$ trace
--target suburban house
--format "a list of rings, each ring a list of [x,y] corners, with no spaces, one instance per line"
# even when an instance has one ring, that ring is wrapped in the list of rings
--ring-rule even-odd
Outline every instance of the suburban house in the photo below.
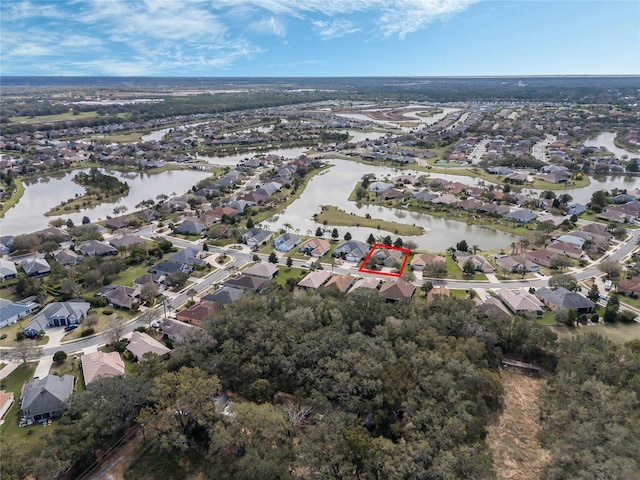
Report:
[[[640,296],[640,277],[636,276],[629,279],[621,279],[618,286],[618,292],[627,295],[632,295]]]
[[[385,281],[379,290],[380,294],[384,297],[387,302],[395,302],[404,298],[411,298],[415,292],[416,286],[400,278],[396,278]]]
[[[79,325],[86,316],[91,306],[88,302],[82,301],[70,301],[66,302],[54,302],[45,306],[31,321],[27,328],[32,328],[36,330],[42,330],[46,327],[51,327],[75,325]]]
[[[50,418],[55,418],[61,415],[67,408],[73,392],[75,384],[75,376],[68,374],[61,377],[54,375],[49,375],[40,379],[37,378],[27,383],[23,386],[21,394],[20,407],[23,413],[23,418],[28,422],[36,422]]]
[[[190,274],[192,270],[192,266],[186,263],[177,262],[166,260],[158,263],[149,268],[151,273],[161,275],[167,277],[172,274],[177,273],[185,273]]]
[[[17,322],[21,318],[25,317],[31,314],[40,307],[40,304],[30,299],[26,299],[16,302],[10,302],[0,307],[0,329]]]
[[[544,267],[550,268],[552,258],[558,254],[546,249],[540,249],[529,252],[524,254],[525,259]]]
[[[330,249],[330,245],[329,241],[321,238],[315,237],[311,237],[300,244],[298,251],[307,255],[314,257],[319,258],[325,255]]]
[[[166,276],[164,275],[152,273],[145,273],[139,277],[134,280],[134,286],[140,288],[145,285],[149,284],[153,284],[157,287],[159,292],[163,291],[166,287]]]
[[[188,217],[174,230],[178,233],[189,235],[199,235],[207,228],[206,224],[199,219],[195,217]]]
[[[15,263],[11,261],[0,258],[0,282],[4,282],[4,281],[9,279],[16,278],[17,274],[17,269]]]
[[[377,289],[380,283],[379,279],[372,277],[365,277],[356,281],[353,286],[348,293],[352,293],[360,289],[369,289],[373,290]]]
[[[120,355],[117,351],[107,353],[100,351],[87,354],[81,356],[81,364],[84,378],[85,386],[87,386],[99,378],[121,376],[125,375],[125,367]]]
[[[586,212],[587,208],[585,205],[579,203],[576,203],[569,205],[567,209],[567,215],[571,216],[575,215],[578,216],[585,212]]]
[[[82,256],[81,256],[70,250],[63,249],[54,255],[54,259],[61,265],[66,266],[74,265],[78,263],[82,260]]]
[[[352,262],[358,262],[362,260],[368,253],[370,249],[366,243],[355,240],[351,240],[344,242],[337,246],[334,251],[335,255],[340,257],[347,261]]]
[[[301,237],[288,233],[284,233],[274,239],[273,243],[276,250],[283,252],[288,252],[292,250],[295,246],[299,244],[301,240]]]
[[[297,285],[299,287],[305,289],[316,289],[320,287],[328,281],[331,276],[331,272],[326,270],[317,270],[306,275]]]
[[[350,274],[339,274],[331,277],[324,286],[324,288],[332,288],[342,292],[346,292],[353,284],[355,280],[354,276]]]
[[[426,265],[431,263],[440,262],[446,263],[446,259],[442,256],[433,254],[425,253],[415,254],[410,264],[414,271],[423,271]]]
[[[239,289],[226,287],[223,287],[218,289],[214,292],[206,295],[201,298],[203,300],[210,301],[215,303],[224,305],[228,305],[233,303],[243,296],[244,291]]]
[[[450,291],[447,287],[443,286],[436,286],[427,292],[426,299],[428,301],[433,301],[440,297],[444,298],[446,297],[450,297]]]
[[[205,262],[202,259],[202,257],[207,255],[207,252],[194,248],[186,248],[176,252],[167,258],[168,261],[184,264],[191,266],[196,265],[204,265]]]
[[[51,268],[49,264],[45,259],[37,258],[33,258],[24,260],[21,264],[22,269],[28,277],[39,277],[49,275],[51,272]]]
[[[199,326],[205,318],[211,316],[215,311],[215,307],[214,303],[206,300],[202,300],[189,307],[184,309],[176,314],[176,320],[194,325]]]
[[[14,392],[7,392],[4,390],[0,390],[0,425],[3,424],[5,416],[15,401]]]
[[[543,314],[543,303],[532,294],[525,289],[516,289],[512,290],[507,288],[503,288],[498,291],[498,296],[502,301],[514,314],[518,315],[533,314],[540,318]]]
[[[242,274],[242,275],[235,277],[225,281],[224,284],[227,287],[251,292],[258,293],[265,289],[270,283],[268,279],[249,275]]]
[[[193,325],[168,318],[164,318],[160,324],[159,330],[170,339],[174,341],[182,342],[188,339],[190,335],[194,335],[201,330]]]
[[[141,360],[145,353],[153,353],[159,356],[165,355],[169,353],[170,349],[147,334],[143,332],[134,331],[126,348],[129,351],[133,354],[134,358]]]
[[[242,271],[243,274],[267,279],[270,280],[274,278],[278,273],[278,267],[271,263],[258,263]]]
[[[129,248],[137,246],[144,246],[147,241],[143,238],[136,235],[124,235],[109,239],[109,244],[116,248],[123,247]]]
[[[576,259],[580,259],[585,256],[584,251],[579,247],[572,243],[560,241],[556,241],[549,244],[546,248],[547,250],[556,254],[562,254],[566,255],[571,258]]]
[[[373,253],[372,258],[377,265],[383,265],[386,267],[390,267],[401,266],[404,259],[404,252],[400,250],[391,249],[385,248],[379,248]]]
[[[546,306],[552,310],[555,310],[560,308],[576,310],[578,314],[588,313],[592,313],[595,307],[594,303],[585,297],[576,292],[571,292],[563,287],[559,287],[555,291],[548,288],[540,288],[535,293],[536,297],[542,301]]]
[[[503,218],[513,221],[521,223],[527,223],[532,221],[536,219],[537,214],[531,210],[527,209],[519,209],[510,212],[504,215]]]
[[[539,265],[521,255],[515,255],[513,256],[496,256],[496,265],[505,272],[515,273],[538,272],[539,270]]]
[[[138,303],[139,289],[137,288],[113,284],[100,288],[94,295],[105,298],[110,305],[125,309],[133,309],[134,303]]]
[[[485,315],[490,318],[502,318],[507,319],[511,318],[511,314],[504,305],[501,301],[493,297],[483,299],[476,297],[474,301],[478,307],[479,311]]]
[[[118,249],[105,242],[94,240],[92,240],[79,246],[77,250],[84,256],[101,256],[114,256],[118,254]]]
[[[483,256],[471,254],[468,252],[457,251],[453,253],[453,258],[462,271],[465,263],[470,260],[473,264],[475,272],[489,273],[493,273],[495,270],[491,264]]]
[[[243,242],[247,244],[250,247],[258,246],[269,240],[272,236],[272,232],[255,227],[244,232],[241,237]]]

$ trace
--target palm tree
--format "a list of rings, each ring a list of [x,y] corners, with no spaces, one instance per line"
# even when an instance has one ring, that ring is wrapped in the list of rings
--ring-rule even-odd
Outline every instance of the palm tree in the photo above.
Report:
[[[473,245],[472,248],[474,256],[478,251],[480,251],[480,247],[479,249],[478,245]]]
[[[287,232],[288,232],[293,229],[293,226],[289,223],[284,223],[283,226]]]

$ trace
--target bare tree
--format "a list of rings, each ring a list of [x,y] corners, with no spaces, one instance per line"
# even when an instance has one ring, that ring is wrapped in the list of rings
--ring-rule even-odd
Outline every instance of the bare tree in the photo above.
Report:
[[[287,401],[283,407],[291,425],[293,433],[304,423],[307,418],[312,412],[313,408],[296,402],[291,401]]]
[[[125,318],[121,316],[117,316],[112,322],[110,322],[108,333],[108,338],[110,343],[114,344],[118,342],[122,336],[124,332],[125,322]]]
[[[22,341],[14,343],[11,350],[8,351],[5,356],[12,360],[21,361],[25,369],[29,361],[35,360],[41,356],[42,352],[38,346],[36,340],[28,340],[26,339]]]

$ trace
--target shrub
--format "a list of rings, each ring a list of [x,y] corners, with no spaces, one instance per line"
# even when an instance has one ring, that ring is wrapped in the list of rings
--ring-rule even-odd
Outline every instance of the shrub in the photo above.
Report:
[[[3,340],[7,338],[7,334],[3,334],[0,336],[0,340]]]
[[[103,314],[106,315],[111,315],[113,314],[113,310],[109,308],[105,308],[103,311]]]
[[[143,326],[142,326],[135,328],[135,331],[143,333],[145,333],[147,332],[147,328]]]
[[[56,363],[63,363],[67,358],[67,353],[63,351],[57,351],[53,356],[53,361]]]
[[[122,356],[124,360],[133,362],[137,361],[136,357],[128,350],[125,350],[122,354]]]
[[[16,331],[16,341],[20,342],[24,340],[25,337],[23,332],[22,331],[18,331],[17,333]]]
[[[591,322],[594,323],[599,323],[599,315],[596,313],[594,313],[591,317]]]
[[[80,336],[82,337],[86,337],[91,335],[95,333],[95,332],[94,328],[90,328],[92,327],[84,329],[80,332]]]

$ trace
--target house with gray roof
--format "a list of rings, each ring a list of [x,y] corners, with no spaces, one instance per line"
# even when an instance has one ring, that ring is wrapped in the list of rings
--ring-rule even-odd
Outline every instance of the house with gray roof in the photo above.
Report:
[[[290,233],[284,233],[279,236],[275,238],[273,242],[275,249],[282,252],[286,252],[290,251],[298,245],[301,241],[301,237]]]
[[[334,251],[335,255],[340,257],[347,261],[352,262],[358,262],[362,260],[369,252],[370,248],[366,243],[360,241],[354,240],[350,240],[345,242],[344,242],[337,246]]]
[[[182,222],[178,226],[175,231],[178,233],[189,235],[199,235],[206,229],[206,225],[196,217],[189,217]]]
[[[272,263],[258,263],[251,266],[242,271],[243,274],[262,278],[265,278],[269,280],[273,279],[274,276],[278,274],[278,267]]]
[[[45,259],[37,258],[29,258],[31,259],[24,260],[21,264],[22,269],[28,277],[39,277],[49,275],[51,272],[51,268],[49,264]]]
[[[65,326],[74,325],[79,325],[86,316],[91,306],[87,301],[68,301],[66,302],[54,302],[45,306],[30,322],[27,328],[32,328],[38,331],[43,330],[47,327]]]
[[[140,360],[145,353],[153,353],[160,356],[167,355],[170,351],[170,349],[147,334],[143,332],[134,331],[131,336],[130,341],[126,348],[128,350],[133,354],[134,358]]]
[[[194,248],[187,248],[177,251],[166,259],[173,262],[183,263],[191,266],[195,264],[201,264],[199,265],[206,263],[200,258],[203,254],[202,250]]]
[[[242,234],[242,240],[250,247],[258,246],[267,241],[271,238],[272,232],[255,227],[249,229]]]
[[[174,273],[185,273],[190,274],[192,270],[191,266],[185,263],[170,261],[171,260],[166,260],[158,263],[150,267],[150,272],[156,274],[162,275],[166,277]]]
[[[201,332],[200,328],[190,324],[169,318],[165,318],[161,321],[159,330],[170,339],[174,341],[181,342],[187,340],[190,336]]]
[[[41,379],[35,379],[27,383],[23,386],[21,394],[20,407],[23,413],[23,418],[28,421],[36,422],[50,418],[55,418],[60,416],[67,408],[73,392],[75,384],[75,376],[67,374],[61,377],[54,375],[48,375]]]
[[[78,263],[82,260],[81,256],[70,250],[63,249],[54,255],[54,259],[61,265],[66,266],[74,265]]]
[[[504,303],[514,314],[519,315],[531,314],[540,317],[543,315],[543,304],[540,300],[523,288],[519,289],[513,289],[503,288],[498,291],[498,296]]]
[[[531,210],[527,209],[519,209],[510,212],[504,215],[503,218],[521,223],[527,223],[532,221],[536,219],[537,214]]]
[[[228,305],[235,302],[244,295],[244,290],[239,289],[235,288],[223,287],[212,293],[206,295],[202,297],[202,300],[210,301],[219,304]]]
[[[571,309],[577,311],[578,314],[585,314],[594,312],[595,304],[590,300],[578,293],[567,290],[563,287],[560,287],[555,290],[547,288],[540,288],[535,292],[535,296],[545,304],[549,308],[552,310],[563,309]]]
[[[23,318],[31,314],[40,307],[40,304],[29,299],[26,299],[18,302],[9,302],[8,304],[0,306],[0,328],[3,328],[16,322],[21,318]]]
[[[4,281],[9,279],[16,278],[17,274],[17,269],[15,263],[6,259],[0,258],[0,282],[4,282]]]
[[[87,256],[97,256],[101,257],[106,256],[114,256],[118,254],[118,250],[114,247],[106,242],[99,241],[95,240],[92,240],[79,246],[78,250],[82,255]]]
[[[241,275],[225,281],[224,285],[228,287],[252,292],[259,293],[269,285],[269,280],[265,278],[258,277],[249,275]]]

